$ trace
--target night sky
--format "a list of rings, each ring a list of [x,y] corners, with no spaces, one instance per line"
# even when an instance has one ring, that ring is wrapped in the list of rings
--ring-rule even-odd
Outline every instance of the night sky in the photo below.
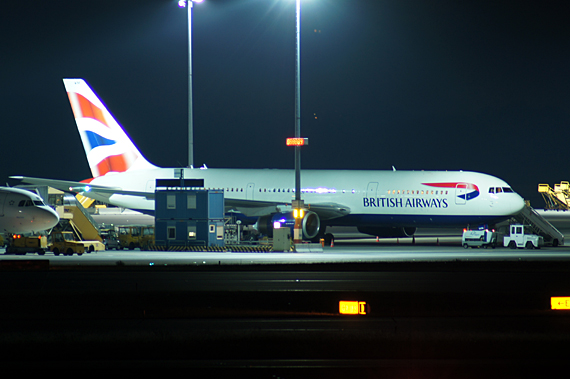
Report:
[[[536,188],[539,183],[553,184],[570,179],[566,151],[570,136],[570,2],[562,1],[303,0],[301,43],[301,134],[311,142],[303,151],[302,168],[333,169],[470,170],[502,177],[537,209],[545,205]],[[3,4],[0,19],[1,40],[0,103],[2,137],[0,179],[3,184],[11,174],[73,180],[91,177],[62,81],[64,77],[84,77],[150,161],[162,167],[187,166],[187,88],[188,50],[187,13],[172,0],[61,1],[11,1]],[[195,166],[205,163],[210,167],[294,168],[293,150],[285,146],[285,138],[294,135],[295,111],[295,0],[207,0],[193,7],[193,73]]]

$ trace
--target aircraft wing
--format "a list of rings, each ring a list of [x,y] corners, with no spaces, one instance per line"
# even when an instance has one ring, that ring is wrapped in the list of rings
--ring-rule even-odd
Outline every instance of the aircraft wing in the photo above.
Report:
[[[155,192],[133,191],[123,190],[118,187],[102,186],[89,184],[80,182],[20,176],[12,176],[9,178],[20,180],[26,183],[40,185],[46,185],[67,192],[79,193],[84,196],[99,199],[104,198],[108,200],[111,195],[115,194],[133,196],[139,196],[151,200],[155,198]],[[290,211],[292,209],[290,204],[267,201],[233,199],[225,198],[225,212],[235,210],[249,217],[259,217],[273,213]],[[331,203],[317,203],[315,204],[307,204],[308,208],[317,214],[321,220],[328,220],[348,215],[351,209],[341,204]]]
[[[21,182],[38,185],[46,185],[60,190],[66,192],[79,193],[88,198],[90,193],[100,195],[107,198],[114,194],[118,194],[144,197],[148,199],[154,199],[154,192],[128,191],[123,190],[119,187],[115,187],[95,185],[80,182],[52,179],[18,176],[10,176],[11,179],[21,180]]]
[[[279,203],[267,201],[246,200],[236,199],[225,199],[225,205],[226,211],[235,210],[249,217],[257,217],[277,212],[285,212],[292,209],[291,204]],[[319,218],[322,220],[332,219],[348,215],[350,212],[350,208],[336,203],[320,203],[315,204],[307,204],[308,208],[312,211],[318,214]]]

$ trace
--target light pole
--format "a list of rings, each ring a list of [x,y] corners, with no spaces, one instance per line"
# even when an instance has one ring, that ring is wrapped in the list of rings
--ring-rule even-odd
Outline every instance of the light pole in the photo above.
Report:
[[[177,4],[181,7],[188,7],[188,52],[189,56],[188,63],[188,167],[193,167],[193,128],[192,83],[192,21],[192,13],[193,3],[200,3],[204,0],[180,0]]]
[[[301,228],[303,215],[304,203],[301,197],[301,175],[300,171],[301,159],[301,145],[296,143],[295,148],[295,199],[292,205],[295,214],[294,237],[294,243],[300,243],[302,240],[302,232]],[[301,139],[300,132],[300,44],[301,22],[301,0],[296,0],[296,67],[295,90],[295,139]]]

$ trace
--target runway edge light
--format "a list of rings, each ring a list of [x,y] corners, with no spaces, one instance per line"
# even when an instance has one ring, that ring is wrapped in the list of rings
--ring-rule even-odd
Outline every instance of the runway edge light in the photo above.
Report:
[[[551,309],[554,310],[569,310],[570,308],[570,297],[551,297]]]
[[[363,315],[367,314],[368,308],[368,304],[364,301],[339,301],[339,313],[341,314],[354,315],[358,314]]]

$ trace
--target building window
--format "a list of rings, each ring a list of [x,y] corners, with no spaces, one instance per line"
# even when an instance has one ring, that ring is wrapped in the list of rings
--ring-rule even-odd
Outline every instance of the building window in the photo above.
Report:
[[[188,240],[195,240],[196,238],[196,226],[188,226]]]
[[[196,209],[196,195],[194,194],[188,194],[187,197],[187,209]]]
[[[176,209],[176,196],[174,195],[167,195],[167,209]]]
[[[168,239],[171,240],[172,240],[176,239],[176,228],[172,226],[169,226],[167,229]]]

